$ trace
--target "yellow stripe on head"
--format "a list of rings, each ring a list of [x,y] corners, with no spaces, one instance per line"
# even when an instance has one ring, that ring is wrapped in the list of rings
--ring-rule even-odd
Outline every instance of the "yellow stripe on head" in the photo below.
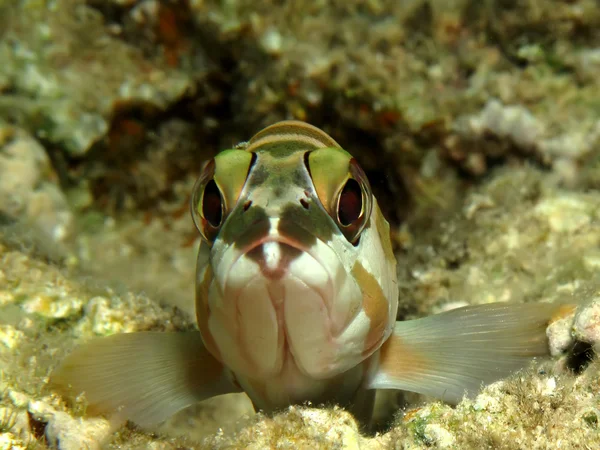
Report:
[[[290,120],[276,123],[264,129],[256,134],[248,143],[245,151],[254,152],[258,151],[265,147],[269,147],[286,143],[295,147],[301,145],[307,150],[311,150],[319,148],[335,147],[340,148],[338,143],[324,132],[318,128],[309,124],[300,121]]]

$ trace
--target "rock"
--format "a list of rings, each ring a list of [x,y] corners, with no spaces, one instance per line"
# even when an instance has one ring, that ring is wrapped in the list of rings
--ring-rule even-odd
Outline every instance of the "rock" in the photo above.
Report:
[[[8,442],[12,441],[14,446],[22,445],[34,439],[30,431],[29,420],[27,414],[24,410],[20,410],[10,407],[0,407],[0,430],[11,430],[6,433],[0,431],[0,437],[5,436]],[[3,447],[0,439],[0,449],[13,449],[9,446]],[[8,445],[5,442],[4,445]]]
[[[107,440],[111,435],[114,428],[109,421],[101,418],[81,419],[76,419],[64,412],[57,411],[49,405],[40,401],[31,401],[29,407],[29,412],[39,421],[46,424],[44,434],[49,445],[60,450],[79,450],[83,448],[93,450],[102,448],[103,442]]]
[[[14,327],[10,325],[4,325],[0,324],[0,344],[4,345],[9,350],[16,348],[15,347],[23,337],[23,333]],[[2,351],[0,348],[0,354]]]
[[[545,132],[545,128],[524,106],[504,106],[496,99],[491,99],[486,104],[483,110],[476,116],[472,117],[469,121],[470,133],[482,136],[486,134],[491,134],[503,140],[508,140],[523,148],[528,149],[533,148]]]
[[[190,79],[181,72],[156,61],[145,59],[142,54],[115,36],[98,11],[70,0],[60,0],[50,9],[42,4],[14,4],[2,13],[8,18],[0,45],[0,59],[4,62],[0,70],[0,75],[11,94],[0,98],[0,110],[4,115],[17,120],[37,136],[60,146],[73,155],[81,155],[88,151],[93,143],[103,137],[109,128],[110,117],[119,102],[145,102],[161,110],[181,96],[190,83]]]
[[[30,314],[35,313],[47,318],[60,319],[67,318],[77,314],[81,311],[83,302],[80,298],[73,297],[67,293],[47,294],[41,293],[31,297],[22,304],[24,311]]]
[[[364,449],[381,449],[386,440],[381,438],[365,438],[359,433],[357,423],[350,414],[337,408],[331,409],[318,409],[292,406],[286,412],[279,414],[272,418],[265,417],[253,424],[242,429],[233,439],[227,436],[217,435],[205,443],[211,446],[219,448],[232,446],[237,448],[260,449],[272,447],[274,444],[283,448],[339,448],[351,450]]]
[[[65,196],[58,185],[58,181],[44,148],[34,139],[22,130],[10,125],[4,124],[0,120],[0,212],[29,221],[55,241],[65,240],[73,231],[73,217]]]
[[[575,317],[573,328],[573,335],[577,340],[591,344],[597,348],[600,343],[600,298],[596,298],[589,304],[582,307]]]
[[[2,432],[0,435],[0,450],[27,450],[27,443],[23,440],[18,438],[13,434],[9,432]]]
[[[436,424],[427,424],[424,429],[424,434],[425,438],[438,448],[452,448],[455,443],[455,437],[446,429]]]
[[[599,363],[595,359],[579,376],[539,365],[486,387],[476,398],[451,407],[430,399],[417,398],[418,409],[401,410],[381,435],[367,436],[348,413],[338,408],[296,406],[273,416],[253,415],[244,395],[213,399],[182,412],[158,430],[142,430],[84,415],[84,397],[67,404],[47,383],[52,369],[73,347],[94,336],[145,330],[187,330],[192,322],[180,310],[193,313],[194,252],[199,241],[187,214],[187,199],[201,160],[281,118],[304,118],[326,129],[364,164],[387,216],[403,223],[394,239],[399,243],[400,319],[423,316],[458,305],[506,301],[580,301],[576,316],[558,317],[546,331],[552,353],[563,358],[576,338],[598,347],[599,176],[597,165],[600,134],[598,58],[600,11],[593,0],[516,2],[492,9],[470,2],[376,0],[357,5],[352,2],[274,2],[266,0],[163,2],[154,0],[58,1],[4,2],[0,7],[0,281],[0,407],[17,413],[19,419],[0,435],[1,445],[18,448],[44,438],[59,447],[97,446],[160,449],[220,447],[423,448],[429,446],[462,448],[600,448],[598,429]],[[5,223],[19,229],[40,228],[43,242],[66,240],[72,234],[76,245],[65,250],[65,259],[53,258],[47,248],[34,249],[23,239],[7,239]],[[56,178],[79,185],[67,198],[80,198],[71,210]],[[112,203],[122,206],[128,214],[108,217]],[[87,270],[87,280],[71,269]],[[83,228],[73,230],[74,214]]]
[[[546,331],[549,343],[550,354],[554,357],[565,355],[570,350],[574,343],[574,337],[572,332],[573,328],[574,314],[567,317],[562,318],[551,323],[548,327]]]
[[[584,227],[588,226],[595,216],[595,207],[584,199],[574,195],[565,194],[554,198],[548,199],[539,203],[536,208],[536,212],[545,218],[553,230],[559,232],[573,232]]]

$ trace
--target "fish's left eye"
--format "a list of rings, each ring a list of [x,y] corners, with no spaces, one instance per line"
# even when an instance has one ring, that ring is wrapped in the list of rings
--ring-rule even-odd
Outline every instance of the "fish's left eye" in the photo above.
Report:
[[[371,215],[373,199],[372,192],[366,175],[358,163],[350,154],[339,148],[322,148],[305,153],[305,163],[314,185],[316,192],[321,204],[336,224],[343,235],[353,245],[358,245],[360,235],[365,228]]]
[[[337,212],[339,223],[343,226],[349,226],[354,222],[359,219],[362,211],[362,192],[359,183],[353,179],[348,179],[345,184],[340,194],[338,203]]]
[[[349,167],[350,171],[350,176],[345,182],[338,195],[335,207],[337,223],[340,229],[348,241],[357,246],[359,237],[367,223],[371,213],[371,190],[366,176],[363,171],[354,158],[351,158]]]

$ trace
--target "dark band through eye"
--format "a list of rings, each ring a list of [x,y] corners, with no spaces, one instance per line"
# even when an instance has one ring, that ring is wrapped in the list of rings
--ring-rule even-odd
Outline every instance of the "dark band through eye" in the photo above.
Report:
[[[349,179],[344,186],[340,195],[338,206],[338,217],[339,223],[343,226],[348,226],[354,223],[358,219],[360,218],[362,210],[362,192],[359,183],[353,179]]]
[[[202,203],[202,215],[212,227],[218,227],[221,223],[223,213],[222,208],[222,199],[220,191],[215,181],[211,179],[207,184],[204,191]]]

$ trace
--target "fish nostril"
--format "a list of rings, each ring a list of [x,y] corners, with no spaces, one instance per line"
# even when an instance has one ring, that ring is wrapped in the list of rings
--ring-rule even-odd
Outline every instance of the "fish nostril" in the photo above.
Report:
[[[243,205],[243,208],[244,212],[248,210],[252,204],[252,202],[253,201],[249,200]]]
[[[305,199],[300,199],[300,202],[302,206],[306,209],[309,209],[309,202]]]

